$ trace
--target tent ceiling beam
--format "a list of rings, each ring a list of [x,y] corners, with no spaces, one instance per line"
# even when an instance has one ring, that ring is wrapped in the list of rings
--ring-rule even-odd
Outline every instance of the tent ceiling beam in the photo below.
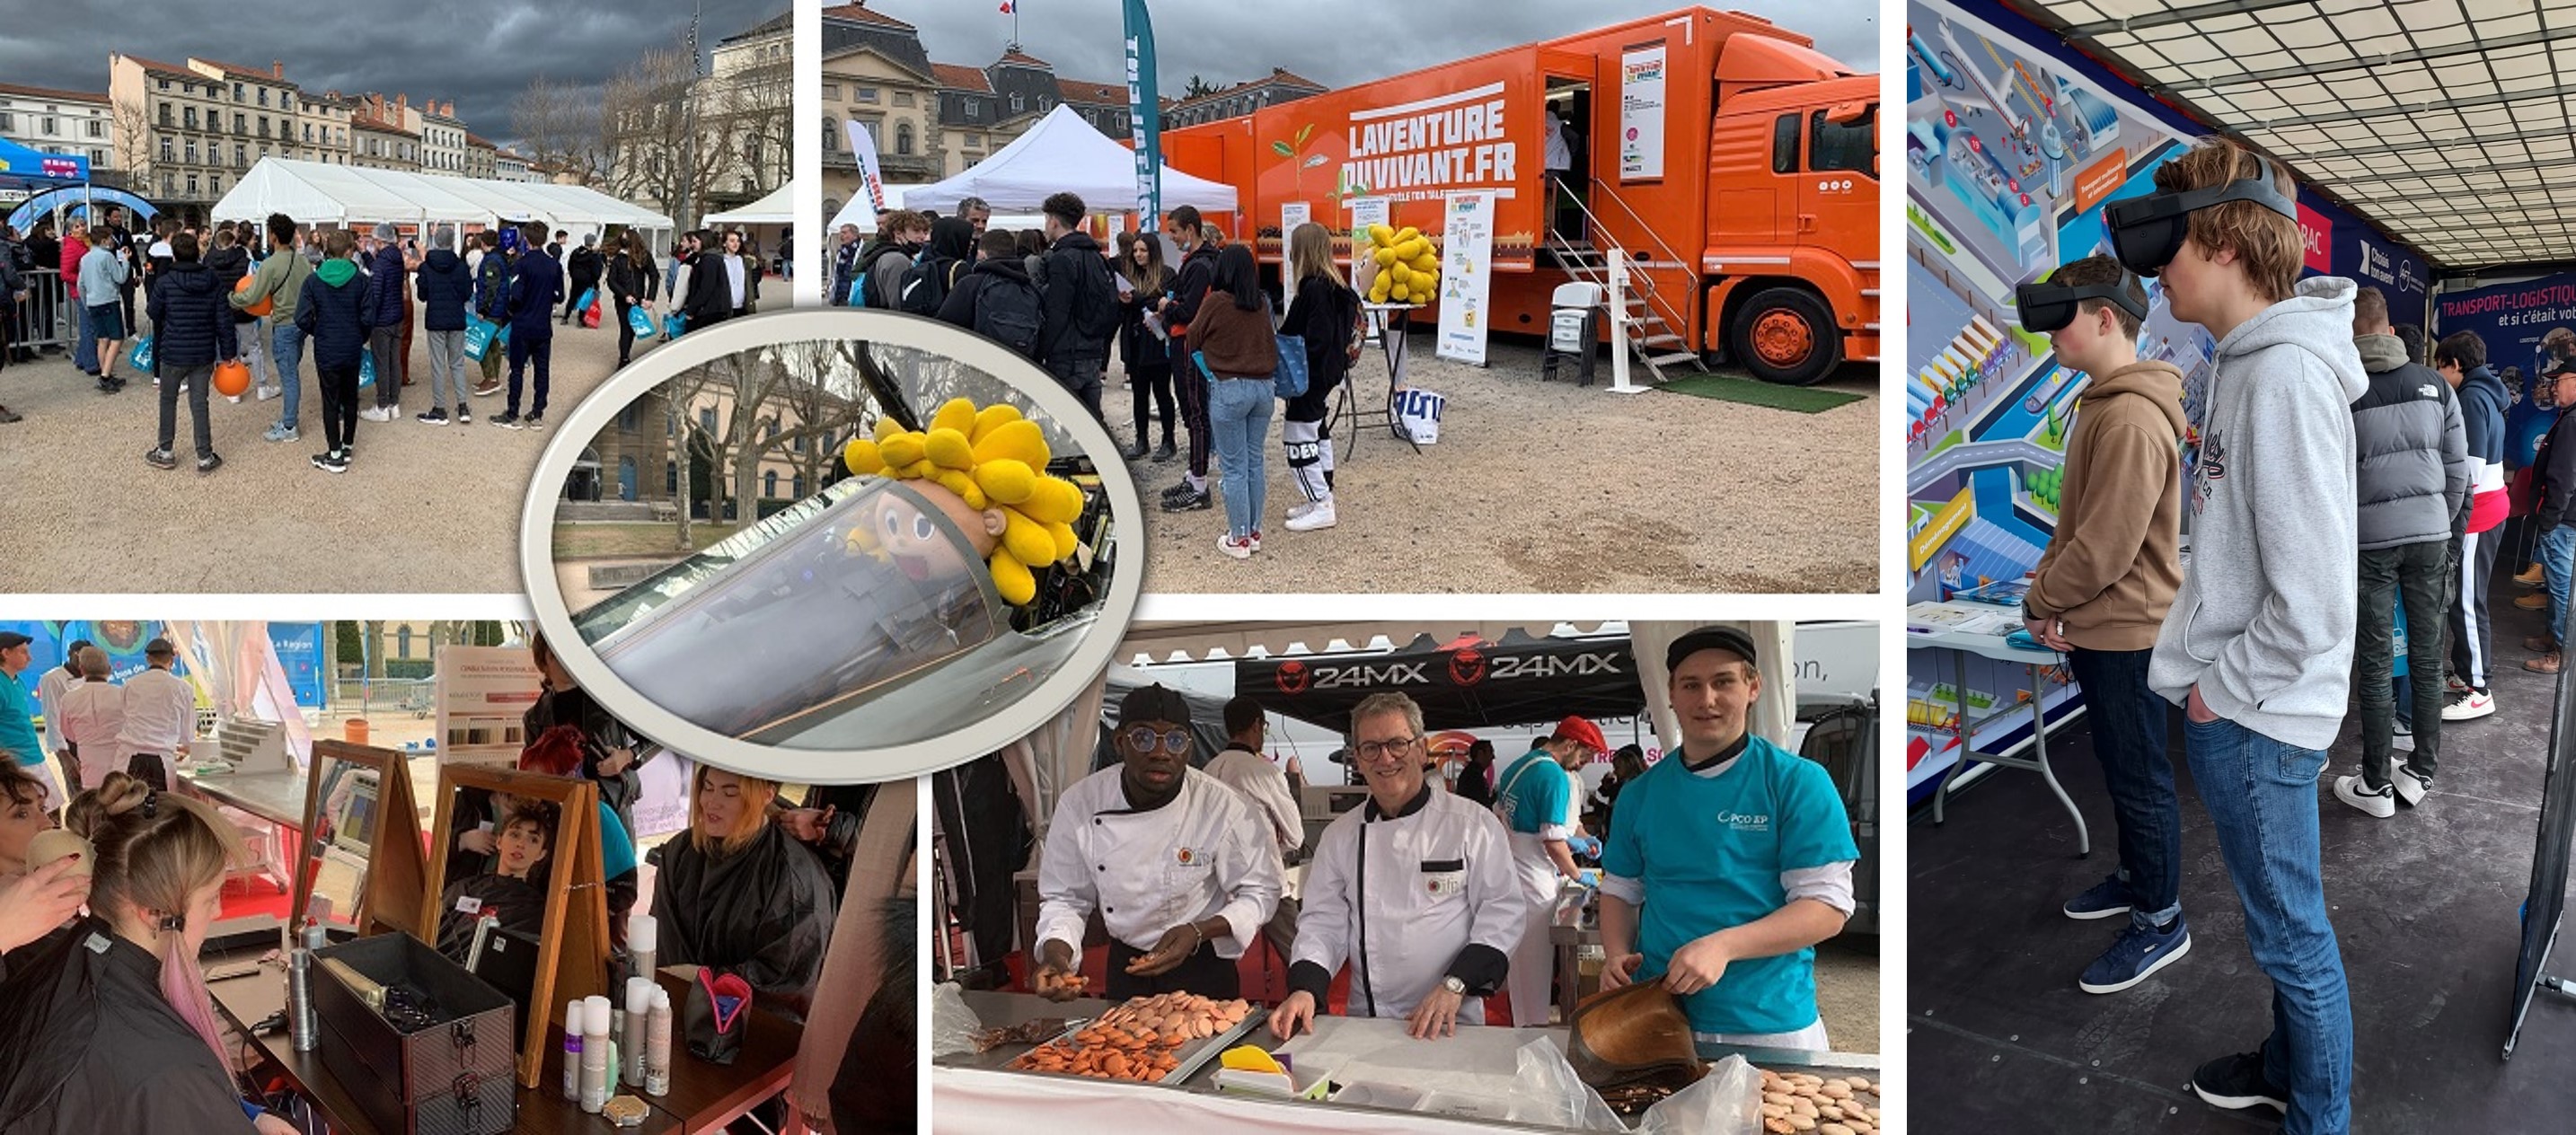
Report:
[[[2429,138],[2331,150],[2302,150],[2276,141],[2266,144],[2272,150],[2297,154],[2304,161],[2320,162],[2341,159],[2358,159],[2449,147],[2482,147],[2542,141],[2566,141],[2570,134],[2564,127],[2510,134],[2486,135],[2462,138]],[[2271,132],[2256,128],[2247,134],[2266,134]]]
[[[2063,34],[2069,37],[2093,38],[2108,32],[2129,32],[2190,23],[2229,15],[2250,14],[2281,8],[2310,4],[2314,0],[2215,0],[2211,2],[2136,16],[2102,20],[2066,27]]]
[[[2553,87],[2514,91],[2500,91],[2454,99],[2338,111],[2261,120],[2247,129],[2276,130],[2290,127],[2359,121],[2447,110],[2458,110],[2544,99],[2561,99],[2576,95],[2576,84],[2564,84]]]
[[[2163,85],[2166,90],[2176,92],[2212,91],[2226,87],[2267,84],[2278,80],[2334,74],[2395,64],[2426,63],[2462,56],[2480,55],[2493,51],[2576,39],[2576,25],[2486,39],[2474,39],[2459,43],[2365,56],[2357,54],[2350,59],[2279,67],[2212,77],[2183,79]]]

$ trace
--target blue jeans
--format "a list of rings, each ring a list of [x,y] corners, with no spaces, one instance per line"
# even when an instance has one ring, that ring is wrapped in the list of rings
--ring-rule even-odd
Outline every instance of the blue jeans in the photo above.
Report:
[[[2166,750],[2168,702],[2148,689],[2146,677],[2152,650],[2097,651],[2078,648],[2071,653],[2071,668],[2085,698],[2091,720],[2092,748],[2101,764],[2116,823],[2119,860],[2117,876],[2127,887],[2133,923],[2152,930],[2180,915],[2179,888],[2181,846],[2179,805],[2171,762]]]
[[[2273,1029],[2262,1048],[2265,1070],[2275,1085],[2288,1088],[2289,1108],[2282,1130],[2290,1135],[2336,1135],[2349,1131],[2354,1042],[2346,977],[2322,891],[2317,779],[2327,760],[2325,751],[2297,748],[2223,719],[2186,724],[2186,751],[2200,797],[2211,819],[2223,859],[2244,908],[2249,952],[2274,984]]]
[[[2564,645],[2563,638],[2570,599],[2571,569],[2576,569],[2576,525],[2561,524],[2542,534],[2539,541],[2540,560],[2543,566],[2548,588],[2549,634]]]
[[[1220,482],[1231,536],[1241,538],[1259,531],[1263,510],[1266,475],[1263,447],[1276,402],[1272,381],[1266,376],[1251,379],[1219,378],[1210,383],[1209,420],[1222,470]]]
[[[100,370],[96,342],[87,304],[74,301],[75,342],[73,356],[76,367],[84,372],[95,374]]]
[[[290,321],[272,320],[270,330],[270,344],[277,380],[282,390],[282,407],[278,424],[290,428],[298,427],[300,408],[300,381],[299,368],[305,337],[302,329]]]

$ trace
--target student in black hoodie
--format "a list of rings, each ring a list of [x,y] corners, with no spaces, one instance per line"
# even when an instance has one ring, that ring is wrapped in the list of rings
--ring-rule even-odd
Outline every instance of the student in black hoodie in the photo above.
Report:
[[[584,234],[579,247],[571,252],[565,266],[569,277],[565,307],[559,323],[568,323],[580,316],[582,309],[577,305],[586,294],[595,291],[602,275],[604,261],[595,247],[596,234]]]
[[[441,225],[431,231],[431,250],[423,257],[416,275],[416,294],[425,307],[422,325],[428,337],[431,405],[416,420],[429,425],[465,424],[471,422],[465,373],[465,332],[474,286],[473,274],[454,250],[456,232],[452,226]],[[454,406],[452,419],[448,406]]]
[[[228,293],[242,279],[250,274],[251,258],[242,233],[253,231],[246,221],[239,226],[229,223],[217,226],[213,232],[211,248],[203,250],[202,262]],[[273,385],[268,376],[270,362],[259,320],[234,309],[229,316],[235,328],[240,354],[252,369],[256,386],[264,389]],[[229,400],[238,404],[244,396],[234,394]]]
[[[369,326],[362,301],[365,286],[351,257],[357,244],[353,233],[345,229],[331,229],[322,238],[323,261],[306,280],[296,307],[296,323],[311,343],[321,397],[326,450],[311,459],[316,468],[331,473],[346,473],[351,458],[358,415],[358,382]]]
[[[693,331],[725,321],[733,315],[730,278],[724,263],[727,255],[716,245],[712,231],[700,230],[687,237],[689,256],[682,268],[687,274],[683,302],[684,330]]]
[[[908,273],[899,278],[898,288],[906,293],[895,297],[895,309],[918,314],[936,316],[959,281],[971,268],[976,256],[975,237],[971,223],[960,217],[945,217],[932,222],[928,244],[920,259],[931,268],[916,280]]]
[[[988,230],[981,239],[977,263],[952,286],[937,315],[941,321],[977,332],[1035,361],[1042,311],[1038,289],[1030,280],[1011,233],[1000,230]]]
[[[1043,261],[1041,291],[1046,305],[1040,345],[1041,362],[1058,383],[1074,393],[1094,416],[1105,423],[1101,406],[1102,372],[1120,320],[1116,294],[1103,248],[1080,226],[1087,208],[1080,196],[1062,191],[1045,199],[1045,233],[1051,243]]]
[[[228,297],[232,280],[222,280],[201,261],[197,237],[191,232],[179,232],[171,238],[172,264],[163,270],[148,294],[148,312],[155,330],[155,351],[163,378],[157,391],[160,410],[158,444],[144,456],[148,464],[166,470],[177,466],[171,449],[175,436],[176,401],[183,386],[188,391],[199,473],[210,473],[223,464],[212,445],[207,401],[215,363],[238,357],[238,345]]]

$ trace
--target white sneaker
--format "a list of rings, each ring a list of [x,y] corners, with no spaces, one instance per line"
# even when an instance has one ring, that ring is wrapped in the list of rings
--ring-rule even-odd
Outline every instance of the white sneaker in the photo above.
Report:
[[[1312,511],[1316,506],[1316,502],[1309,501],[1292,505],[1285,514],[1287,519],[1294,520]]]
[[[258,401],[266,401],[276,399],[282,395],[282,388],[277,386],[262,386],[255,391]]]
[[[1218,550],[1226,556],[1241,560],[1247,559],[1257,550],[1251,539],[1238,540],[1227,533],[1220,533],[1217,542]]]
[[[2392,786],[2399,801],[2409,807],[2417,806],[2430,792],[2429,783],[2406,767],[2399,766],[2392,769]]]
[[[1329,498],[1314,504],[1304,513],[1292,513],[1285,526],[1292,531],[1304,532],[1333,527],[1337,522],[1334,502]]]
[[[2442,716],[2444,721],[2459,721],[2475,719],[2492,714],[2495,710],[2495,702],[2491,693],[2471,690],[2465,694],[2448,702],[2443,709]]]
[[[2356,774],[2337,777],[2332,788],[2337,799],[2369,815],[2382,819],[2394,817],[2396,808],[2396,797],[2392,786],[2373,793],[2364,785],[2362,776]]]
[[[359,411],[358,415],[362,420],[380,423],[390,421],[390,413],[382,407],[368,407]]]

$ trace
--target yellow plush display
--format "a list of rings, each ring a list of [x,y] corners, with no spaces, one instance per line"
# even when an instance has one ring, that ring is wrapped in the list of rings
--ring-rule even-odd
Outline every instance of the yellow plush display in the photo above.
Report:
[[[1430,238],[1411,226],[1399,230],[1382,224],[1372,225],[1358,235],[1365,238],[1364,253],[1377,267],[1366,297],[1370,303],[1425,303],[1438,296],[1441,262]]]
[[[878,419],[874,438],[853,439],[843,452],[846,466],[856,474],[907,480],[957,520],[985,559],[999,593],[1009,604],[1025,605],[1035,598],[1035,571],[1074,555],[1079,542],[1070,525],[1080,514],[1085,500],[1078,485],[1043,472],[1052,456],[1041,428],[1007,404],[980,408],[960,397],[941,406],[923,432],[906,430],[889,418]],[[953,498],[968,516],[961,519],[944,498]]]

